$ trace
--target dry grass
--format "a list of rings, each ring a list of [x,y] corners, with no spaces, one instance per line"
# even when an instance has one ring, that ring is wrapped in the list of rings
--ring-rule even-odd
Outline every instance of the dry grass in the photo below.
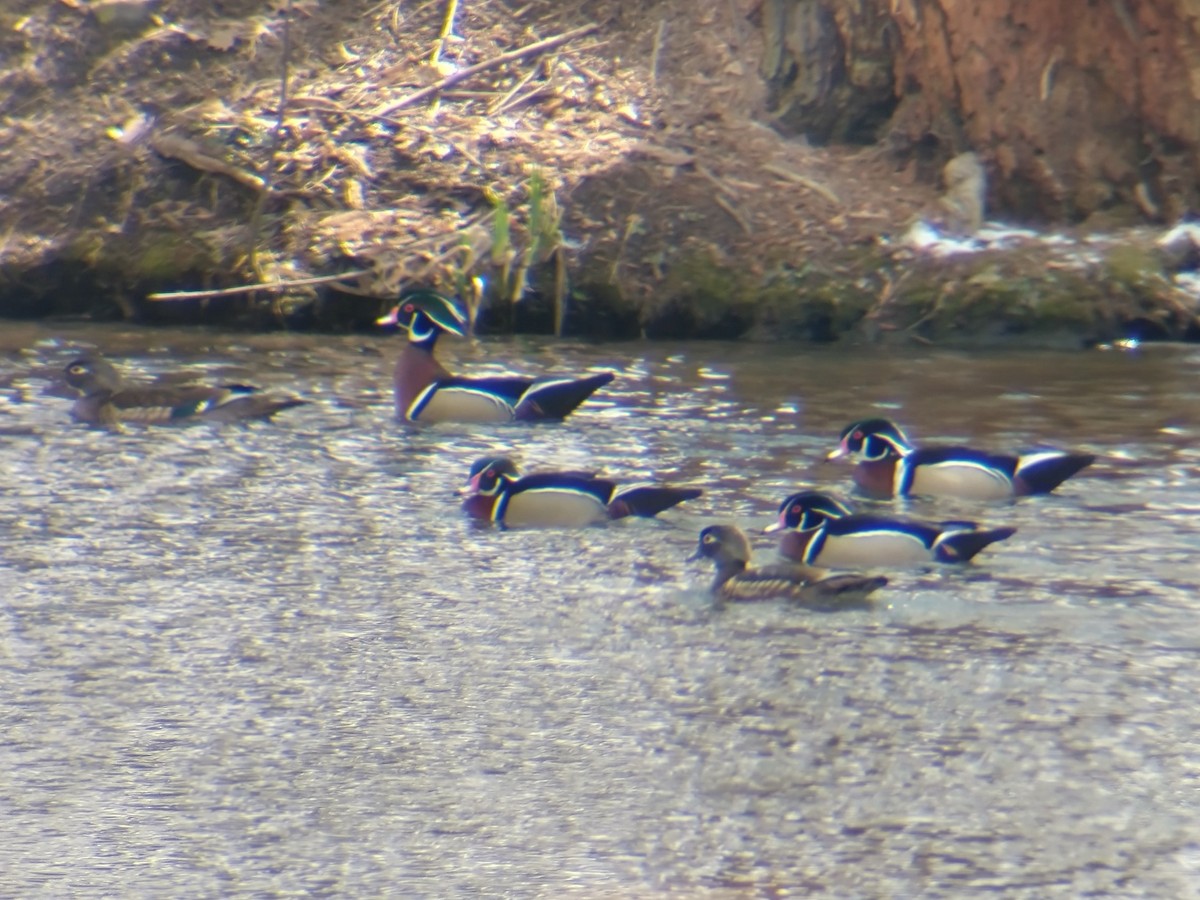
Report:
[[[599,259],[614,285],[635,299],[652,295],[677,251],[697,243],[751,268],[819,255],[830,248],[897,225],[932,194],[926,188],[898,183],[889,163],[873,152],[816,151],[751,122],[758,109],[755,30],[750,0],[661,0],[655,3],[446,0],[419,2],[292,2],[290,97],[280,120],[280,52],[286,0],[213,4],[199,0],[29,0],[0,15],[0,191],[7,200],[0,264],[10,283],[32,270],[66,260],[90,265],[127,285],[183,288],[295,280],[342,271],[362,271],[345,289],[382,298],[413,280],[459,289],[475,274],[486,274],[496,296],[518,297],[532,268],[558,267],[558,290],[566,289],[563,273]],[[316,287],[298,285],[276,308],[281,314],[314,298]],[[264,214],[257,231],[249,225],[260,200]],[[536,51],[537,44],[565,32],[563,41]]]

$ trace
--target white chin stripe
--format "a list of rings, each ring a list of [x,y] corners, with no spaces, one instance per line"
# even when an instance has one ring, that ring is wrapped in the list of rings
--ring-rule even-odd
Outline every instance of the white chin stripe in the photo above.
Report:
[[[437,331],[436,327],[425,331],[419,330],[414,322],[409,332],[410,336],[410,342],[417,343],[425,342],[435,335]]]

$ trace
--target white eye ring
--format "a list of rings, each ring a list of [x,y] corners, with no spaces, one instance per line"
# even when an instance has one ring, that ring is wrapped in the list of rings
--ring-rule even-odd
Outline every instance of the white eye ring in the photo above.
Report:
[[[716,539],[714,535],[710,534],[706,534],[703,538],[703,543],[708,544],[714,543]]]

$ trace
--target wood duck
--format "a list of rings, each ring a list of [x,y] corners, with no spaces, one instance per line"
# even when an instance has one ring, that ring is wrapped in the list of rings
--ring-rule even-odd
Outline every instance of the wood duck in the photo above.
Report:
[[[434,357],[434,348],[442,332],[465,337],[467,319],[451,300],[431,290],[417,289],[404,292],[391,312],[376,321],[381,325],[397,325],[409,331],[408,343],[398,358],[394,372],[394,390],[397,416],[408,421],[483,423],[562,419],[573,411],[595,391],[613,379],[613,373],[607,372],[578,378],[550,377],[531,378],[507,376],[468,378],[451,375]]]
[[[502,456],[479,459],[471,467],[463,509],[473,518],[491,521],[503,526],[577,527],[630,516],[651,517],[682,502],[701,496],[702,490],[644,483],[623,487],[589,472],[571,471],[533,473],[522,477],[511,460]]]
[[[66,383],[81,394],[71,408],[72,417],[80,422],[113,426],[126,422],[149,424],[164,424],[206,421],[226,422],[270,417],[278,411],[304,404],[304,400],[273,398],[259,393],[256,388],[243,385],[204,386],[200,385],[158,386],[126,386],[118,370],[102,357],[86,356],[73,360],[63,369]]]
[[[765,528],[766,532],[785,531],[778,544],[781,557],[804,564],[832,568],[860,568],[866,566],[904,566],[930,562],[953,563],[967,562],[987,546],[1012,536],[1017,529],[1007,527],[984,529],[972,522],[957,521],[934,524],[900,518],[855,514],[837,500],[818,492],[806,491],[789,495],[780,506],[778,520]]]
[[[1061,483],[1095,461],[1095,455],[1054,450],[1041,451],[1023,455],[999,454],[961,446],[937,445],[914,447],[899,427],[888,419],[875,418],[856,422],[843,430],[838,447],[827,456],[830,460],[848,456],[858,460],[854,475],[856,484],[867,494],[878,497],[904,497],[914,495],[954,497],[977,500],[995,500],[1051,492]]]
[[[746,601],[786,598],[808,608],[827,611],[869,606],[868,595],[889,582],[886,577],[845,573],[834,576],[803,565],[772,566],[755,569],[748,568],[751,551],[749,541],[740,529],[732,525],[711,525],[701,531],[697,548],[689,561],[706,557],[714,562],[716,574],[710,589],[719,600]]]

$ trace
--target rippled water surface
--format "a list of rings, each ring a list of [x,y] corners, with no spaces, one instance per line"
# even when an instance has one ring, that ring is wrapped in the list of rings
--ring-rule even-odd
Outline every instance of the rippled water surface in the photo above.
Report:
[[[0,444],[3,448],[0,569],[0,896],[715,896],[959,897],[979,890],[1006,896],[1200,897],[1200,623],[1199,350],[1182,348],[1088,354],[900,352],[713,344],[446,343],[445,362],[459,371],[614,369],[619,379],[563,425],[407,428],[392,420],[389,369],[400,340],[0,324]],[[1001,449],[1052,443],[1097,452],[1103,459],[1053,495],[984,509],[913,504],[910,514],[1014,524],[1019,533],[963,569],[895,572],[878,609],[822,616],[770,603],[715,610],[703,591],[711,572],[685,560],[702,525],[722,520],[761,530],[785,493],[806,483],[848,488],[848,469],[819,461],[851,417],[894,415],[919,439],[958,439]],[[463,521],[454,495],[474,457],[503,450],[530,467],[596,467],[628,481],[648,476],[704,486],[707,495],[661,517],[577,531],[496,531]],[[60,368],[81,347],[99,347],[140,379],[176,372],[302,393],[312,401],[264,425],[96,431],[70,422],[69,401],[46,393]],[[759,559],[770,562],[773,546],[759,534]]]

